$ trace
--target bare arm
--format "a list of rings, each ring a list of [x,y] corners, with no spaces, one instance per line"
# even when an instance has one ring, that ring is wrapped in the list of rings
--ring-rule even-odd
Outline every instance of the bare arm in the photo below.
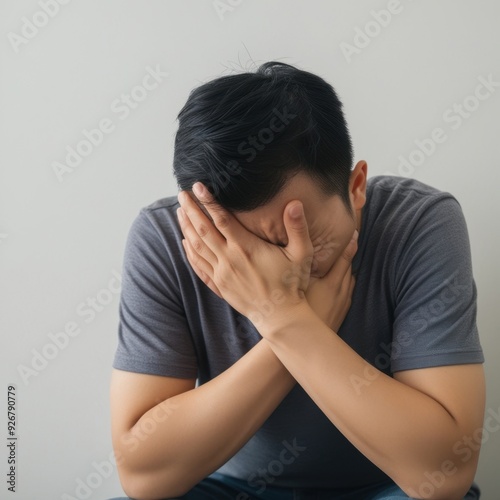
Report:
[[[282,279],[293,254],[303,256],[305,263],[312,252],[305,218],[300,209],[294,218],[292,209],[296,201],[289,202],[284,211],[284,222],[289,244],[280,252],[266,244],[247,231],[220,207],[216,209],[206,204],[218,231],[208,227],[204,216],[190,201],[188,197],[182,197],[180,203],[195,230],[187,235],[192,252],[197,254],[199,265],[229,303],[247,317],[252,315],[256,295],[262,299],[271,297],[278,292],[285,298],[274,306],[273,313],[263,318],[255,325],[285,367],[344,436],[377,466],[387,474],[411,497],[450,500],[462,499],[473,480],[479,456],[479,446],[471,447],[467,460],[455,450],[481,431],[484,412],[485,394],[483,367],[479,364],[468,364],[401,371],[391,378],[369,364],[336,334],[335,327],[330,328],[309,302],[321,302],[321,294],[308,294],[311,285],[298,279],[291,284]],[[337,289],[338,285],[328,287],[330,273],[338,266],[349,267],[350,253],[347,248],[326,276],[317,283],[319,291]],[[346,273],[340,288],[349,286],[350,273]],[[328,292],[322,301],[335,302]],[[431,484],[430,477],[440,479]],[[428,483],[433,490],[422,487]]]
[[[338,429],[368,458],[391,477],[411,498],[427,498],[453,500],[463,498],[473,481],[479,456],[479,446],[472,446],[466,458],[456,451],[481,430],[484,415],[485,395],[483,367],[479,364],[447,366],[398,372],[392,379],[368,363],[320,321],[308,305],[295,307],[279,318],[276,313],[274,326],[260,328],[276,354],[297,381]]]
[[[141,500],[179,496],[186,492],[202,479],[221,466],[239,450],[261,426],[295,384],[294,379],[275,355],[268,342],[261,340],[258,344],[226,371],[196,389],[195,380],[146,375],[115,370],[112,377],[111,398],[113,447],[122,460],[117,460],[122,485],[128,495]],[[340,326],[349,309],[353,286],[348,284],[328,293],[334,303],[328,307],[328,311],[318,310],[318,314],[329,324]],[[220,297],[219,291],[213,282],[199,265],[192,247],[188,243],[185,247],[187,257],[196,274]],[[347,269],[340,269],[332,275],[332,282],[344,282]],[[185,235],[191,233],[194,229],[185,221],[180,224]],[[300,248],[294,249],[297,254],[296,259],[300,263]],[[316,288],[314,293],[324,295],[320,288]]]
[[[114,370],[111,385],[111,401],[113,445],[118,457],[120,479],[127,495],[142,500],[180,496],[202,479],[218,468],[237,452],[259,428],[291,389],[295,382],[264,340],[260,342],[231,367],[217,377],[197,388],[193,379],[186,380],[146,375]]]

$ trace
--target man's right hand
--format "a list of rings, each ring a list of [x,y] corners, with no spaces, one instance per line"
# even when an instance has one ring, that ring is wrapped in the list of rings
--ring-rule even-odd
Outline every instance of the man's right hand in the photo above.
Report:
[[[344,320],[351,305],[351,300],[355,284],[355,279],[352,273],[352,261],[357,250],[357,241],[358,233],[356,229],[353,237],[345,248],[343,252],[325,276],[321,278],[310,278],[309,285],[306,291],[306,299],[314,311],[333,331],[337,332]]]

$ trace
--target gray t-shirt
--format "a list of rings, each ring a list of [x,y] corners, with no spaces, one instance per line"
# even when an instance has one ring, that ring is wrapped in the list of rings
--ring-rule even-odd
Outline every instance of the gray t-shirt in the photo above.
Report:
[[[453,196],[415,180],[389,176],[368,178],[367,201],[362,213],[362,222],[357,251],[353,263],[356,280],[351,307],[338,334],[362,357],[387,374],[401,370],[484,361],[476,325],[476,286],[473,278],[468,233],[460,205]],[[176,212],[179,205],[176,197],[166,197],[142,209],[132,225],[125,249],[120,307],[119,340],[113,367],[120,370],[183,378],[196,378],[201,385],[226,370],[262,339],[252,323],[215,294],[197,277],[185,257]],[[389,478],[359,452],[324,415],[298,384],[242,449],[221,468],[220,472],[245,480],[259,491],[266,485],[301,487],[356,488]],[[364,388],[362,380],[353,380],[353,388],[362,393]]]

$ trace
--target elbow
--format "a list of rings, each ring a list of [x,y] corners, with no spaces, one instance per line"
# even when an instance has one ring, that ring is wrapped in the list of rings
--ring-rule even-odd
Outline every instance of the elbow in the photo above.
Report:
[[[178,459],[174,458],[169,463],[165,461],[152,460],[150,456],[145,456],[144,451],[136,447],[127,447],[122,444],[128,442],[126,438],[121,438],[120,442],[115,442],[114,446],[115,456],[119,457],[116,462],[120,482],[123,490],[128,497],[135,500],[162,500],[166,498],[175,498],[185,495],[196,483],[197,479],[189,472],[190,468],[181,466]]]
[[[186,478],[182,478],[180,474],[164,470],[155,472],[148,472],[134,473],[122,470],[119,474],[121,484],[124,491],[127,496],[135,500],[162,500],[166,498],[177,498],[186,494],[194,485],[188,482]]]
[[[137,500],[163,500],[166,498],[176,498],[181,497],[189,491],[190,487],[184,487],[180,484],[176,484],[172,482],[163,481],[160,488],[152,484],[147,478],[141,477],[137,478],[128,478],[122,482],[122,487],[126,495],[132,499]]]
[[[405,484],[399,484],[400,488],[412,499],[424,500],[461,500],[465,497],[473,482],[476,470],[476,467],[465,467],[461,469],[455,467],[446,469],[436,470],[432,472],[427,471],[415,478]]]

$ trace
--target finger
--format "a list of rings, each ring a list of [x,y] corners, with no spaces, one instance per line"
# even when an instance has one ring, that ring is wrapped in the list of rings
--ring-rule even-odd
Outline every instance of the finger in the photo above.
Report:
[[[357,228],[354,232],[352,237],[350,241],[344,250],[343,255],[344,259],[348,261],[348,262],[352,262],[353,258],[356,253],[358,246],[357,246],[359,234]]]
[[[193,250],[205,259],[213,267],[217,264],[218,258],[206,244],[195,229],[191,221],[187,216],[183,208],[181,207],[177,209],[177,214],[180,227],[185,239],[189,241]]]
[[[200,261],[200,257],[192,248],[188,240],[183,239],[182,242],[188,261],[194,271],[201,280],[215,293],[221,298],[223,297],[220,292],[208,273],[202,270],[199,265]]]
[[[339,299],[343,301],[342,305],[343,311],[343,318],[342,322],[335,331],[337,331],[343,322],[352,304],[352,300],[353,292],[355,285],[356,281],[354,276],[350,273],[348,273],[344,281],[343,286],[346,285],[346,288],[341,290],[339,297]]]
[[[214,272],[212,266],[202,257],[195,251],[188,239],[183,239],[182,242],[184,248],[189,262],[192,268],[198,272],[196,273],[203,276],[202,281],[206,282],[212,278]]]
[[[355,287],[356,283],[356,277],[353,275],[351,275],[351,279],[349,291],[349,296],[352,297],[353,291]]]
[[[359,234],[356,229],[351,239],[344,249],[342,253],[336,261],[325,277],[327,279],[343,279],[344,276],[346,276],[347,271],[351,269],[352,261],[357,250],[357,243]]]
[[[213,196],[210,192],[201,182],[198,182],[193,185],[193,193],[209,214],[212,219],[213,223],[223,237],[227,240],[235,240],[237,241],[247,236],[249,232],[233,215],[216,202]]]
[[[348,272],[346,272],[342,281],[341,288],[341,292],[346,298],[350,300],[355,285],[355,281],[356,281],[354,276],[352,273],[352,268],[353,267],[349,266]]]
[[[285,248],[293,261],[310,266],[312,264],[313,246],[309,236],[307,221],[304,212],[302,202],[295,200],[287,204],[284,211],[284,224],[288,239],[288,243]]]
[[[226,246],[225,238],[214,224],[198,205],[193,197],[186,191],[180,191],[178,195],[178,200],[185,214],[195,232],[191,234],[190,240],[196,250],[198,250],[198,247],[202,248],[201,241],[205,245],[215,254],[220,253]]]

